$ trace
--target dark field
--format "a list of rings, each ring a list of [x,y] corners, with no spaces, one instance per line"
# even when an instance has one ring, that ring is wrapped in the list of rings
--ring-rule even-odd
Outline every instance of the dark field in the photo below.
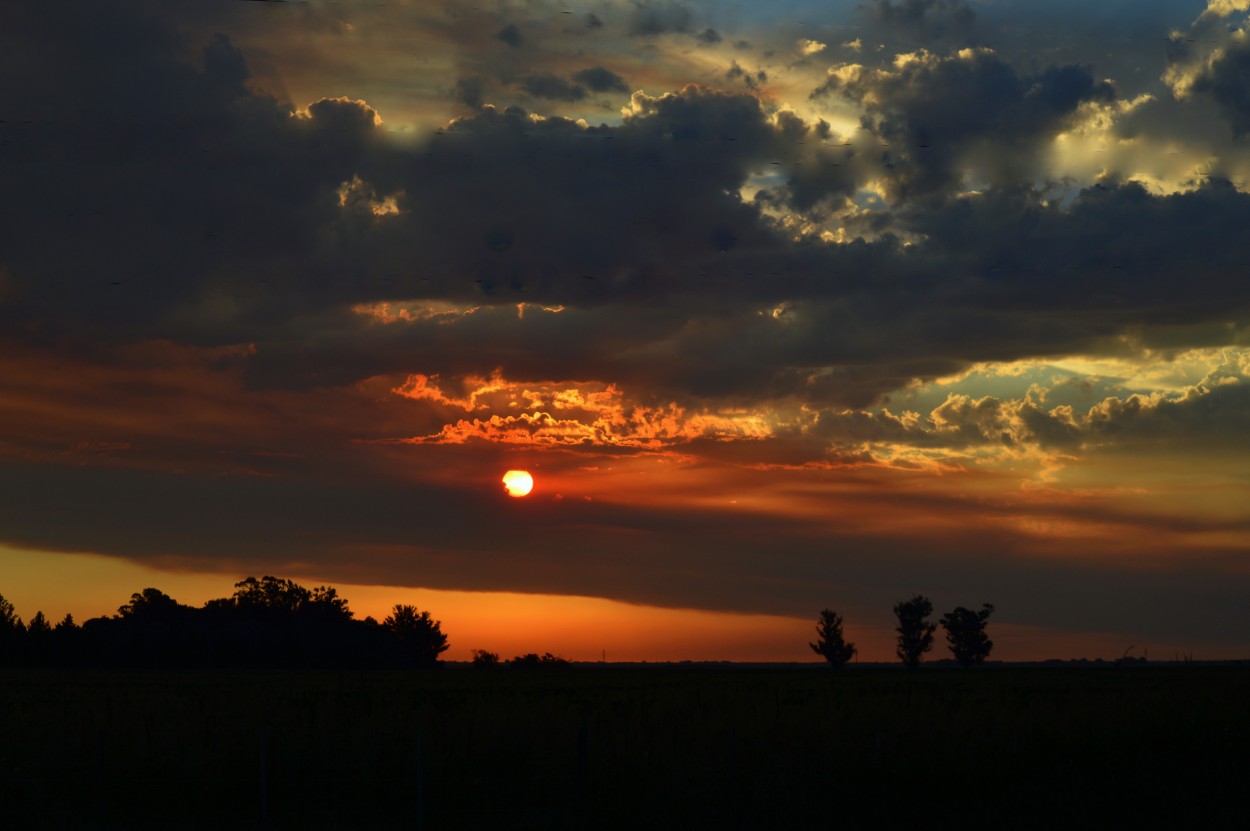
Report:
[[[962,822],[1004,827],[1107,824],[1145,818],[1190,827],[1209,824],[1221,808],[1246,819],[1244,792],[1250,768],[1250,669],[1243,666],[1039,667],[921,670],[718,667],[608,667],[526,672],[453,667],[423,672],[234,672],[6,670],[0,673],[0,824],[7,828],[580,828],[729,827],[820,828]]]

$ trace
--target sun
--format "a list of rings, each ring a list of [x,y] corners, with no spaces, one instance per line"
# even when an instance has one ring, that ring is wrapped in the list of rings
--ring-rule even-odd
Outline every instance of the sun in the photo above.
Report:
[[[530,493],[534,484],[533,477],[527,471],[519,470],[509,470],[502,476],[502,481],[509,496],[514,497],[524,497]]]

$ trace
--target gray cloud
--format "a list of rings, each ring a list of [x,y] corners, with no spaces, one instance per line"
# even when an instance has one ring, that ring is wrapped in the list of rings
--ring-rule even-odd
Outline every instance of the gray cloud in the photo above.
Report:
[[[615,91],[628,92],[629,88],[624,79],[615,73],[603,67],[591,67],[574,73],[573,78],[576,82],[595,92],[604,92]]]
[[[514,48],[520,47],[524,41],[524,39],[518,27],[514,24],[508,24],[494,34],[495,38]]]
[[[902,0],[896,3],[891,0],[871,0],[862,7],[879,21],[890,24],[897,23],[917,24],[923,21],[932,21],[939,18],[945,18],[957,25],[965,25],[975,20],[977,14],[962,0]]]
[[[520,80],[520,86],[530,95],[536,98],[558,101],[574,102],[586,99],[587,93],[585,88],[558,76],[544,73],[526,76]]]
[[[714,29],[709,27],[700,32],[695,38],[700,42],[709,45],[714,45],[719,43],[723,40],[723,36]]]
[[[633,7],[629,17],[628,30],[631,35],[644,36],[652,36],[672,32],[684,32],[688,29],[692,15],[684,5],[673,0],[630,0]]]

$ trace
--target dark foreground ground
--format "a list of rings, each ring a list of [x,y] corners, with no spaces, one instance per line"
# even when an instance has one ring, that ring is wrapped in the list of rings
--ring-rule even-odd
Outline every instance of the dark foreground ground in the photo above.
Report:
[[[1248,817],[1244,793],[1250,766],[1250,668],[1233,666],[1053,667],[900,670],[855,668],[838,673],[804,668],[684,667],[617,668],[610,665],[528,672],[451,667],[429,672],[0,671],[0,826],[16,829],[157,828],[806,828],[977,825],[1002,828],[1164,822],[1181,828],[1210,825],[1221,808],[1235,810],[1237,828]]]

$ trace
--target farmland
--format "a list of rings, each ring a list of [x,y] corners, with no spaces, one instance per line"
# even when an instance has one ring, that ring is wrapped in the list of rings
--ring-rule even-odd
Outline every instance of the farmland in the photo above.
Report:
[[[1072,814],[1109,821],[1131,815],[1199,822],[1231,799],[1245,781],[1250,740],[1250,668],[1233,665],[983,667],[972,672],[930,666],[912,674],[893,667],[856,667],[837,673],[809,666],[575,666],[562,670],[484,670],[452,665],[436,671],[134,671],[15,669],[0,671],[0,806],[13,828],[548,828],[693,826],[825,828],[860,819],[892,825],[919,818],[949,817],[1017,825],[1046,825]]]

